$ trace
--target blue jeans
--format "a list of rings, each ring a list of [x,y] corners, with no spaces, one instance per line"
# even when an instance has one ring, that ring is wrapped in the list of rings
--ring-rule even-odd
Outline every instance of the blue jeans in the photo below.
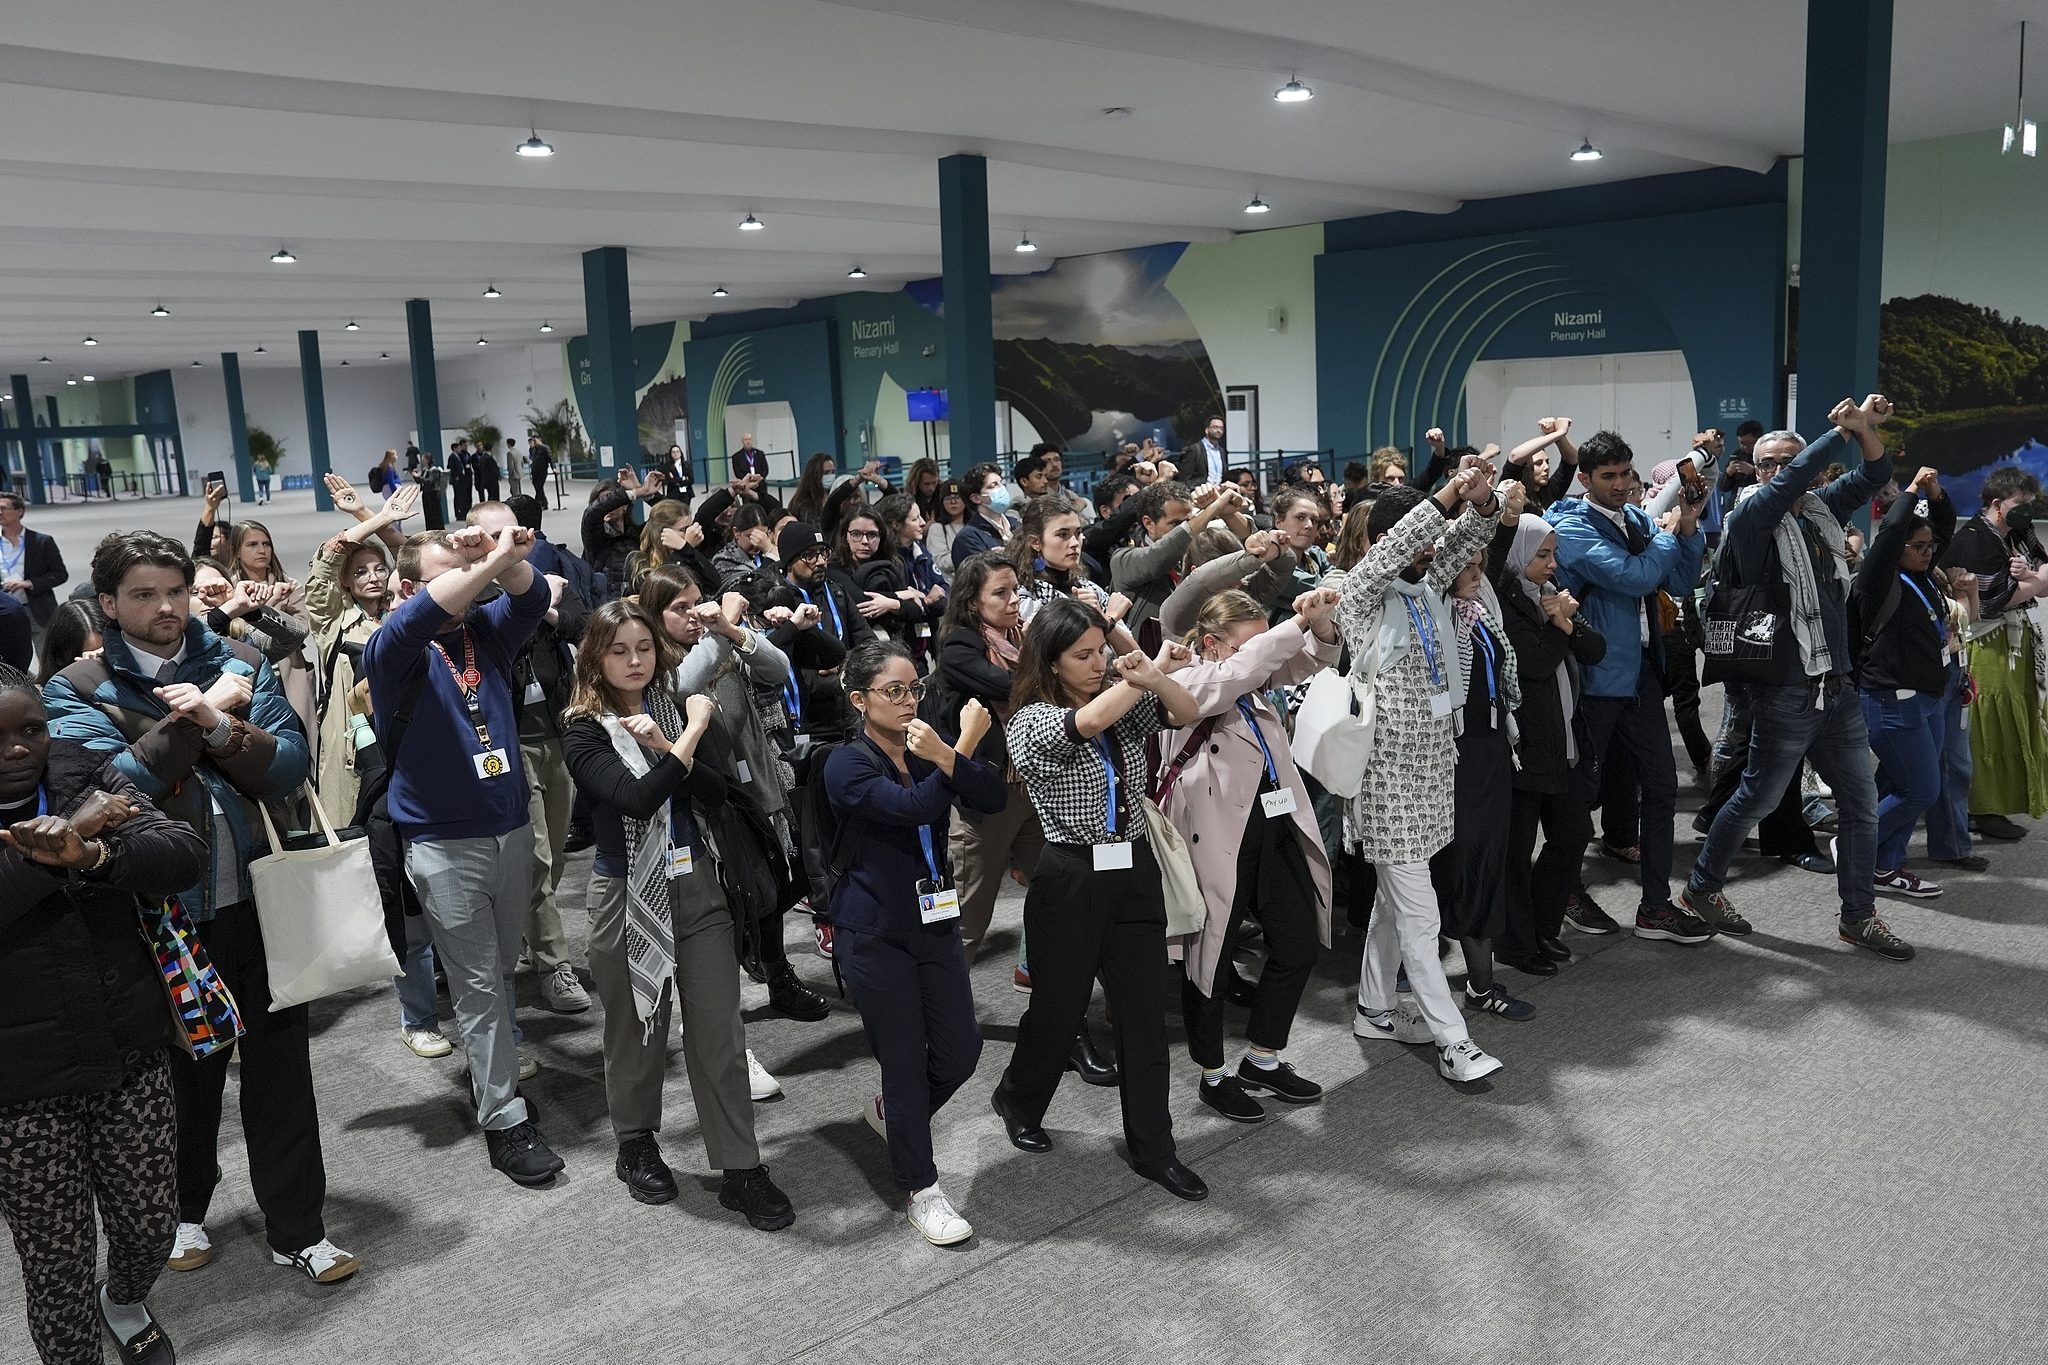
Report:
[[[1929,858],[1940,860],[1953,860],[1972,856],[1973,846],[1968,823],[1968,802],[1973,779],[1973,761],[1968,728],[1968,709],[1962,703],[1962,669],[1952,666],[1947,690],[1942,699],[1943,723],[1943,763],[1940,796],[1926,813]]]
[[[438,1030],[438,1006],[435,982],[435,965],[431,934],[424,915],[406,915],[405,920],[406,952],[401,964],[404,975],[393,980],[401,1007],[403,1027],[408,1030]]]
[[[1718,893],[1725,884],[1727,867],[1742,841],[1779,802],[1789,782],[1797,780],[1801,759],[1809,760],[1836,795],[1839,833],[1836,866],[1842,918],[1853,923],[1875,914],[1874,877],[1877,831],[1877,801],[1868,732],[1855,690],[1840,676],[1791,685],[1751,687],[1753,731],[1748,763],[1735,796],[1718,812],[1688,880],[1693,893]]]
[[[1875,867],[1892,872],[1904,865],[1909,839],[1921,815],[1937,804],[1942,792],[1946,719],[1945,699],[1940,695],[1912,691],[1902,698],[1894,690],[1872,691],[1861,691],[1861,707],[1873,751],[1883,766],[1892,790],[1878,802]]]

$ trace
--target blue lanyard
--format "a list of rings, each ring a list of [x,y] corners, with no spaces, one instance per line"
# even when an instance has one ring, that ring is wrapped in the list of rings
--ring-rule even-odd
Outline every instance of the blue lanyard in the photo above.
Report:
[[[1936,624],[1941,643],[1945,648],[1948,638],[1948,629],[1945,615],[1937,612],[1928,596],[1910,576],[1902,572],[1900,576],[1901,582],[1913,590],[1928,613],[1930,620]]]
[[[784,702],[789,715],[801,726],[802,720],[802,710],[799,690],[797,686],[795,671],[793,667],[782,689]]]
[[[1490,703],[1497,700],[1496,683],[1497,653],[1490,632],[1483,621],[1475,624],[1474,637],[1481,647],[1485,655],[1485,678]]]
[[[1439,660],[1438,644],[1433,622],[1427,614],[1417,609],[1414,597],[1404,597],[1411,619],[1421,641],[1432,683],[1439,688],[1445,687],[1445,682]]]
[[[1277,787],[1279,783],[1276,765],[1270,750],[1264,738],[1249,698],[1239,697],[1237,704],[1260,747],[1264,760],[1267,780]]]
[[[828,587],[821,587],[821,591],[824,596],[833,621],[835,638],[843,641],[845,637],[843,623],[835,601]],[[814,605],[809,593],[799,586],[797,590],[807,605]]]
[[[923,851],[934,885],[942,881],[936,861],[933,839],[928,825],[920,824],[918,828]]]
[[[1107,828],[1112,837],[1117,834],[1117,779],[1109,745],[1108,731],[1096,737],[1092,743],[1103,766],[1108,784]]]

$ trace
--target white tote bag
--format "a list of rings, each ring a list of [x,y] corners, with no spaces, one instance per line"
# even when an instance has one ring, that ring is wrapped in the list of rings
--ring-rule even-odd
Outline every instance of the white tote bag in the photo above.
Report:
[[[1149,797],[1142,797],[1140,803],[1147,820],[1155,860],[1160,868],[1166,913],[1166,936],[1173,937],[1200,933],[1206,920],[1206,904],[1185,839]]]
[[[1291,747],[1295,763],[1335,796],[1347,800],[1357,797],[1372,750],[1376,712],[1379,612],[1367,622],[1364,638],[1370,642],[1363,653],[1355,657],[1350,677],[1326,668],[1312,679],[1295,714]]]
[[[258,802],[273,852],[251,862],[249,870],[264,946],[273,1012],[362,986],[387,981],[402,973],[391,949],[367,838],[340,839],[318,798],[307,802],[327,840],[326,846],[294,851],[286,850],[266,806]]]

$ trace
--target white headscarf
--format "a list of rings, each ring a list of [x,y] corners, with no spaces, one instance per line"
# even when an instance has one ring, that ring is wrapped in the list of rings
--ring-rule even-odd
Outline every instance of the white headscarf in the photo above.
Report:
[[[1525,569],[1544,545],[1555,540],[1554,528],[1541,517],[1524,512],[1514,527],[1514,539],[1505,559],[1505,566],[1516,582],[1540,610],[1543,596],[1542,587],[1525,576]],[[1578,756],[1573,724],[1576,689],[1572,672],[1572,657],[1568,653],[1557,669],[1556,680],[1564,721],[1567,763],[1575,766]]]

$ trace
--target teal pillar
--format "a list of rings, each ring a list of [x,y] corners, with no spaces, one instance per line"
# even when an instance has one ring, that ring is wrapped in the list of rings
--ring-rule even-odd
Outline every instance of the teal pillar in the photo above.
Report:
[[[1889,84],[1892,61],[1893,0],[1808,0],[1802,223],[1798,317],[1799,418],[1809,436],[1825,428],[1825,413],[1841,398],[1860,399],[1877,390],[1879,316],[1887,160]]]
[[[633,352],[626,250],[621,247],[602,247],[583,253],[587,343],[587,368],[579,377],[579,407],[599,456],[598,478],[613,477],[618,465],[640,465],[637,399],[638,380]],[[602,458],[606,446],[613,450],[613,464],[607,469]]]
[[[986,160],[982,156],[959,154],[938,161],[942,244],[944,368],[948,398],[950,469],[956,476],[975,464],[995,459],[997,451]]]
[[[226,396],[233,458],[236,468],[239,500],[244,503],[254,502],[255,491],[248,436],[248,425],[240,376],[238,354],[221,353],[223,383]]]
[[[322,373],[317,330],[300,330],[298,336],[312,478],[317,511],[333,512],[335,506],[323,479],[331,467]]]
[[[44,464],[44,442],[36,436],[36,418],[28,378],[25,374],[14,374],[10,379],[16,421],[13,439],[18,445],[23,468],[29,479],[32,490],[42,486],[41,472]],[[63,460],[59,446],[58,473],[61,481]],[[47,502],[47,488],[42,496],[32,499],[37,502]]]
[[[410,366],[418,441],[424,463],[430,455],[436,463],[445,464],[446,453],[440,451],[440,414],[430,304],[427,299],[411,299],[406,305]],[[422,489],[422,497],[431,496],[440,506],[439,515],[426,517],[425,526],[446,525],[447,505],[444,491],[428,494]]]

